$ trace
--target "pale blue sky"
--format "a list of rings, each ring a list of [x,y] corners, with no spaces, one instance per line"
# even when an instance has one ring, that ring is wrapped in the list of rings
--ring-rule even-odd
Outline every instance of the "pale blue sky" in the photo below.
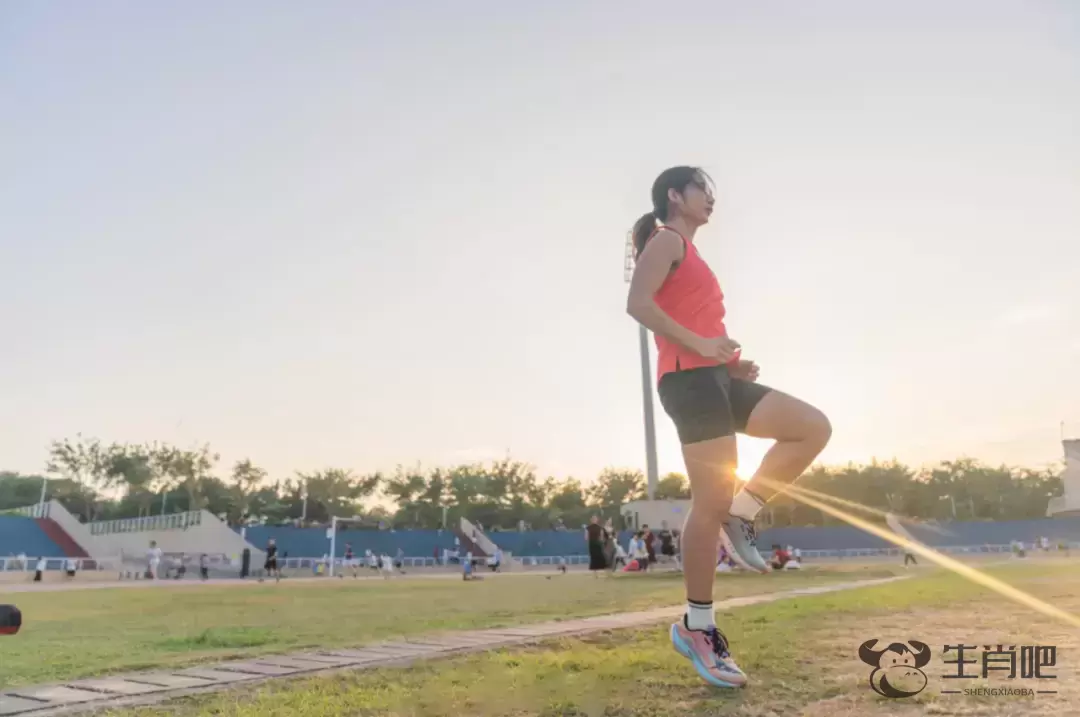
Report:
[[[0,313],[6,347],[0,356],[0,468],[40,470],[48,440],[80,431],[109,440],[210,441],[228,461],[248,455],[278,475],[339,464],[363,471],[511,454],[550,473],[591,479],[605,464],[644,466],[636,325],[624,314],[623,240],[630,222],[646,209],[653,176],[670,164],[702,163],[718,181],[719,210],[698,241],[729,295],[730,332],[762,366],[762,380],[818,403],[835,422],[828,462],[895,456],[916,464],[966,453],[994,461],[1038,465],[1059,458],[1058,421],[1080,422],[1080,13],[1071,2],[610,2],[361,2],[5,3],[0,10],[0,256],[7,296]],[[657,406],[661,471],[682,470],[675,432]]]

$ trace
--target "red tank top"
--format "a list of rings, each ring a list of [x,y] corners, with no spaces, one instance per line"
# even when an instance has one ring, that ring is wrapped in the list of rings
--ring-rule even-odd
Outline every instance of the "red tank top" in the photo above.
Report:
[[[679,324],[702,337],[711,338],[726,336],[724,295],[717,279],[692,242],[679,235],[684,245],[684,257],[677,268],[669,274],[653,298],[659,308]],[[718,361],[705,358],[659,335],[654,335],[658,351],[658,379],[667,373],[695,368],[720,365]],[[671,229],[667,227],[661,227],[654,231],[650,239],[661,229]]]

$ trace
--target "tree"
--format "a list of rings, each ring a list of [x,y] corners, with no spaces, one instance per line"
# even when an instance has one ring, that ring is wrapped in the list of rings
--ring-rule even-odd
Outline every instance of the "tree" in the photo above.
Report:
[[[547,484],[551,490],[548,504],[549,508],[548,515],[552,521],[561,519],[567,527],[575,528],[587,522],[593,510],[586,503],[584,491],[580,482],[572,477],[560,482],[549,477]]]
[[[154,477],[150,489],[153,494],[160,493],[162,497],[161,514],[165,514],[167,508],[169,493],[179,486],[182,459],[180,450],[168,444],[154,442],[145,446],[150,462]]]
[[[226,484],[223,480],[215,476],[203,476],[199,482],[199,489],[200,503],[203,508],[212,514],[227,521],[233,517],[239,515],[239,498],[234,486]]]
[[[113,443],[107,450],[107,467],[105,473],[110,486],[123,488],[127,496],[138,504],[138,516],[150,515],[153,496],[153,488],[155,477],[152,454],[143,446],[122,445]]]
[[[398,466],[393,477],[386,479],[382,484],[384,495],[393,501],[398,509],[394,520],[421,525],[420,513],[424,506],[424,502],[421,497],[425,492],[427,485],[425,478],[418,468],[414,470],[405,470],[402,466]]]
[[[249,514],[251,505],[251,499],[257,487],[267,479],[267,471],[253,464],[249,458],[235,462],[232,472],[233,489],[237,497],[236,506],[236,514],[232,516],[237,521],[241,520]]]
[[[362,514],[363,508],[360,499],[371,496],[378,487],[381,477],[359,479],[350,470],[333,468],[306,474],[298,474],[298,478],[306,489],[307,497],[307,520],[328,523],[332,516],[350,516]]]
[[[658,482],[654,496],[658,500],[674,500],[689,499],[691,495],[688,479],[683,474],[673,472],[667,474],[662,478]]]
[[[220,458],[218,454],[211,452],[209,445],[205,444],[192,450],[178,451],[174,454],[173,467],[181,487],[186,495],[189,510],[201,510],[203,506],[202,484],[210,476],[210,472]]]
[[[592,503],[607,512],[617,514],[623,504],[645,497],[645,475],[639,470],[606,468],[601,473],[594,485],[590,488],[589,493]]]
[[[82,513],[87,520],[93,520],[96,513],[98,489],[107,487],[108,454],[97,438],[84,439],[81,434],[76,434],[75,440],[65,438],[50,443],[46,469],[47,473],[58,475],[81,485],[83,500]]]
[[[26,475],[9,471],[0,471],[0,511],[26,507],[36,504],[40,499],[43,482],[47,477],[40,475]],[[49,497],[59,502],[72,513],[79,514],[85,509],[87,499],[96,500],[94,495],[87,496],[85,486],[70,479],[59,478],[48,481]]]

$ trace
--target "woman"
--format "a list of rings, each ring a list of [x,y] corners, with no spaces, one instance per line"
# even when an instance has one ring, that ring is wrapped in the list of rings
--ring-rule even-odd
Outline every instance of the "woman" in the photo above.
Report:
[[[688,602],[685,618],[671,627],[671,641],[708,683],[728,688],[746,684],[746,677],[731,658],[726,637],[716,627],[712,603],[717,535],[722,533],[734,556],[744,567],[766,573],[769,569],[756,547],[753,519],[779,488],[794,481],[822,451],[832,431],[824,414],[806,403],[757,383],[758,366],[740,358],[740,345],[726,335],[724,293],[695,245],[696,231],[708,222],[715,206],[712,182],[698,167],[680,166],[663,171],[652,186],[652,209],[637,221],[632,231],[636,262],[626,311],[654,334],[658,350],[658,391],[662,405],[677,427],[691,488],[693,502],[682,532],[682,562]],[[776,441],[752,478],[735,497],[736,432]]]
[[[603,530],[603,551],[606,567],[614,572],[616,561],[617,552],[616,548],[617,542],[616,538],[617,536],[613,526],[613,522],[610,518],[604,523]]]
[[[604,557],[603,536],[603,529],[599,522],[599,517],[594,515],[591,519],[589,524],[586,528],[585,537],[587,541],[590,561],[588,570],[592,571],[595,577],[600,573],[598,572],[606,569],[606,562]]]

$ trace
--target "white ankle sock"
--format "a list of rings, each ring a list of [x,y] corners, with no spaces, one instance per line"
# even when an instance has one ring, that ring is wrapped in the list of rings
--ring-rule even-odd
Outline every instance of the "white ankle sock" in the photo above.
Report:
[[[734,498],[730,510],[731,514],[749,521],[753,520],[764,506],[763,502],[746,488],[743,488]]]
[[[688,602],[685,623],[687,628],[691,630],[704,630],[715,626],[715,619],[713,603],[704,603]]]

